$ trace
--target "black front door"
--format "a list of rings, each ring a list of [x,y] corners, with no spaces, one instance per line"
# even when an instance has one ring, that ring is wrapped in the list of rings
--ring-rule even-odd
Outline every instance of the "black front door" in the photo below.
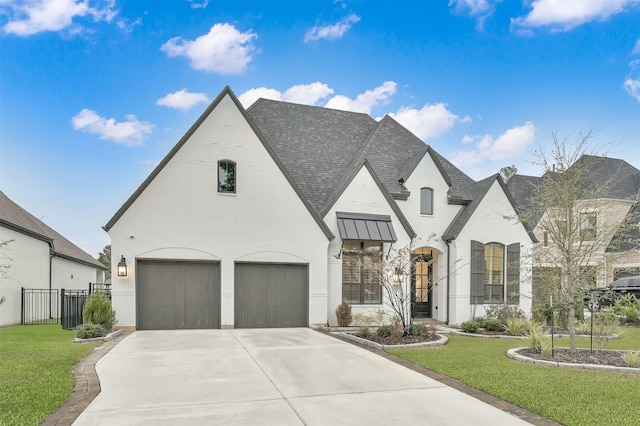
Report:
[[[415,254],[412,256],[413,262],[411,282],[412,286],[412,293],[411,297],[412,305],[412,316],[415,318],[428,318],[432,316],[432,283],[433,279],[432,268],[432,254]]]

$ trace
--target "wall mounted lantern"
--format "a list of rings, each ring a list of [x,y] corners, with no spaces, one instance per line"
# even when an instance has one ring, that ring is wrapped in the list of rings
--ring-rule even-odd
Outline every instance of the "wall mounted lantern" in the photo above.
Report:
[[[126,277],[127,275],[127,268],[126,259],[122,255],[120,261],[117,265],[117,276],[122,277]]]

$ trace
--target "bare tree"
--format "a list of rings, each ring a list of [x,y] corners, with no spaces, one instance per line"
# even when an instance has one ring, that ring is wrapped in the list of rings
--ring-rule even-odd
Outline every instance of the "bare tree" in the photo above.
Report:
[[[514,164],[510,166],[506,166],[501,168],[500,170],[500,174],[504,181],[507,182],[510,178],[516,174],[517,174],[517,168]]]
[[[6,253],[6,249],[9,244],[15,240],[0,240],[0,282],[6,278],[8,274],[11,264],[12,259]],[[0,299],[0,306],[6,299],[3,295]]]
[[[575,140],[559,137],[552,132],[553,144],[549,153],[541,149],[535,152],[536,162],[544,170],[544,174],[533,190],[531,217],[526,219],[537,224],[536,233],[540,242],[534,253],[534,265],[546,274],[547,292],[553,299],[553,304],[566,312],[571,350],[575,351],[576,347],[574,318],[578,306],[582,307],[582,299],[585,287],[595,285],[595,276],[602,272],[606,250],[613,237],[624,223],[611,205],[607,194],[615,182],[616,176],[593,176],[595,162],[603,159],[599,156],[587,155],[586,150],[593,133],[580,134]]]

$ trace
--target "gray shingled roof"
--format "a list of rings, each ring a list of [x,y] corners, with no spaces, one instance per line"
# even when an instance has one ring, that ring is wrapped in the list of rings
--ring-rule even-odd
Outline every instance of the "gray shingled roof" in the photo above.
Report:
[[[0,224],[17,231],[49,243],[52,250],[57,255],[68,259],[74,261],[106,270],[107,268],[102,264],[47,225],[32,215],[10,199],[0,190]]]
[[[362,167],[367,167],[410,236],[415,233],[397,205],[394,199],[406,199],[408,192],[401,179],[406,180],[425,155],[429,154],[449,186],[449,203],[468,205],[479,197],[483,197],[486,190],[388,115],[378,122],[366,114],[264,99],[260,99],[244,110],[230,88],[226,87],[158,166],[103,228],[108,231],[182,146],[225,95],[229,94],[241,110],[258,136],[330,239],[332,235],[321,218],[325,216],[332,206]],[[452,226],[462,229],[475,207],[471,206]]]
[[[604,188],[603,198],[637,200],[640,196],[640,171],[623,160],[619,159],[588,155],[583,155],[569,167],[583,167],[587,172],[583,174],[588,178],[585,184],[595,188]],[[535,188],[542,180],[556,172],[548,172],[541,177],[521,175],[515,175],[509,179],[507,185],[515,200],[523,218],[527,219],[534,227],[542,216],[542,212],[537,212],[533,202]]]
[[[369,115],[263,99],[259,99],[246,111],[267,141],[309,202],[318,212],[322,212],[334,190],[348,171],[370,135],[378,124]]]
[[[476,194],[472,201],[462,207],[458,214],[451,223],[443,235],[443,240],[448,241],[455,239],[460,233],[477,208],[488,191],[497,178],[498,175],[494,175],[475,183],[474,188],[469,190]]]

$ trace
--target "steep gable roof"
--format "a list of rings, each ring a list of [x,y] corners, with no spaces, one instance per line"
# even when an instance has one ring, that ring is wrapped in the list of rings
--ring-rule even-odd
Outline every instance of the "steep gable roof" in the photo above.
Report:
[[[501,189],[509,201],[515,212],[517,212],[517,206],[513,197],[499,174],[495,174],[475,183],[473,188],[469,190],[474,194],[473,199],[460,210],[443,235],[444,241],[450,241],[456,239],[469,221],[491,187],[496,181],[500,185]],[[532,242],[537,242],[536,237],[527,223],[521,222]]]
[[[159,164],[138,188],[107,223],[103,228],[107,232],[115,225],[120,218],[151,183],[182,147],[225,97],[229,96],[254,132],[271,157],[294,190],[327,238],[331,240],[335,237],[329,228],[318,214],[314,207],[305,196],[292,176],[289,170],[276,153],[271,145],[265,138],[261,132],[257,127],[229,86],[226,86],[185,134],[163,159]]]
[[[246,111],[290,174],[309,202],[318,212],[322,213],[330,198],[351,168],[369,136],[376,128],[377,122],[366,114],[357,113],[263,99],[259,99]]]
[[[43,241],[49,244],[51,249],[55,255],[73,261],[104,270],[108,269],[104,265],[85,252],[56,231],[32,215],[10,199],[0,190],[0,224],[21,233]]]
[[[605,193],[608,198],[627,199],[636,199],[640,194],[640,171],[625,161],[620,159],[589,155],[583,155],[570,167],[584,167],[588,172],[587,177],[588,183],[595,187],[606,187]]]

